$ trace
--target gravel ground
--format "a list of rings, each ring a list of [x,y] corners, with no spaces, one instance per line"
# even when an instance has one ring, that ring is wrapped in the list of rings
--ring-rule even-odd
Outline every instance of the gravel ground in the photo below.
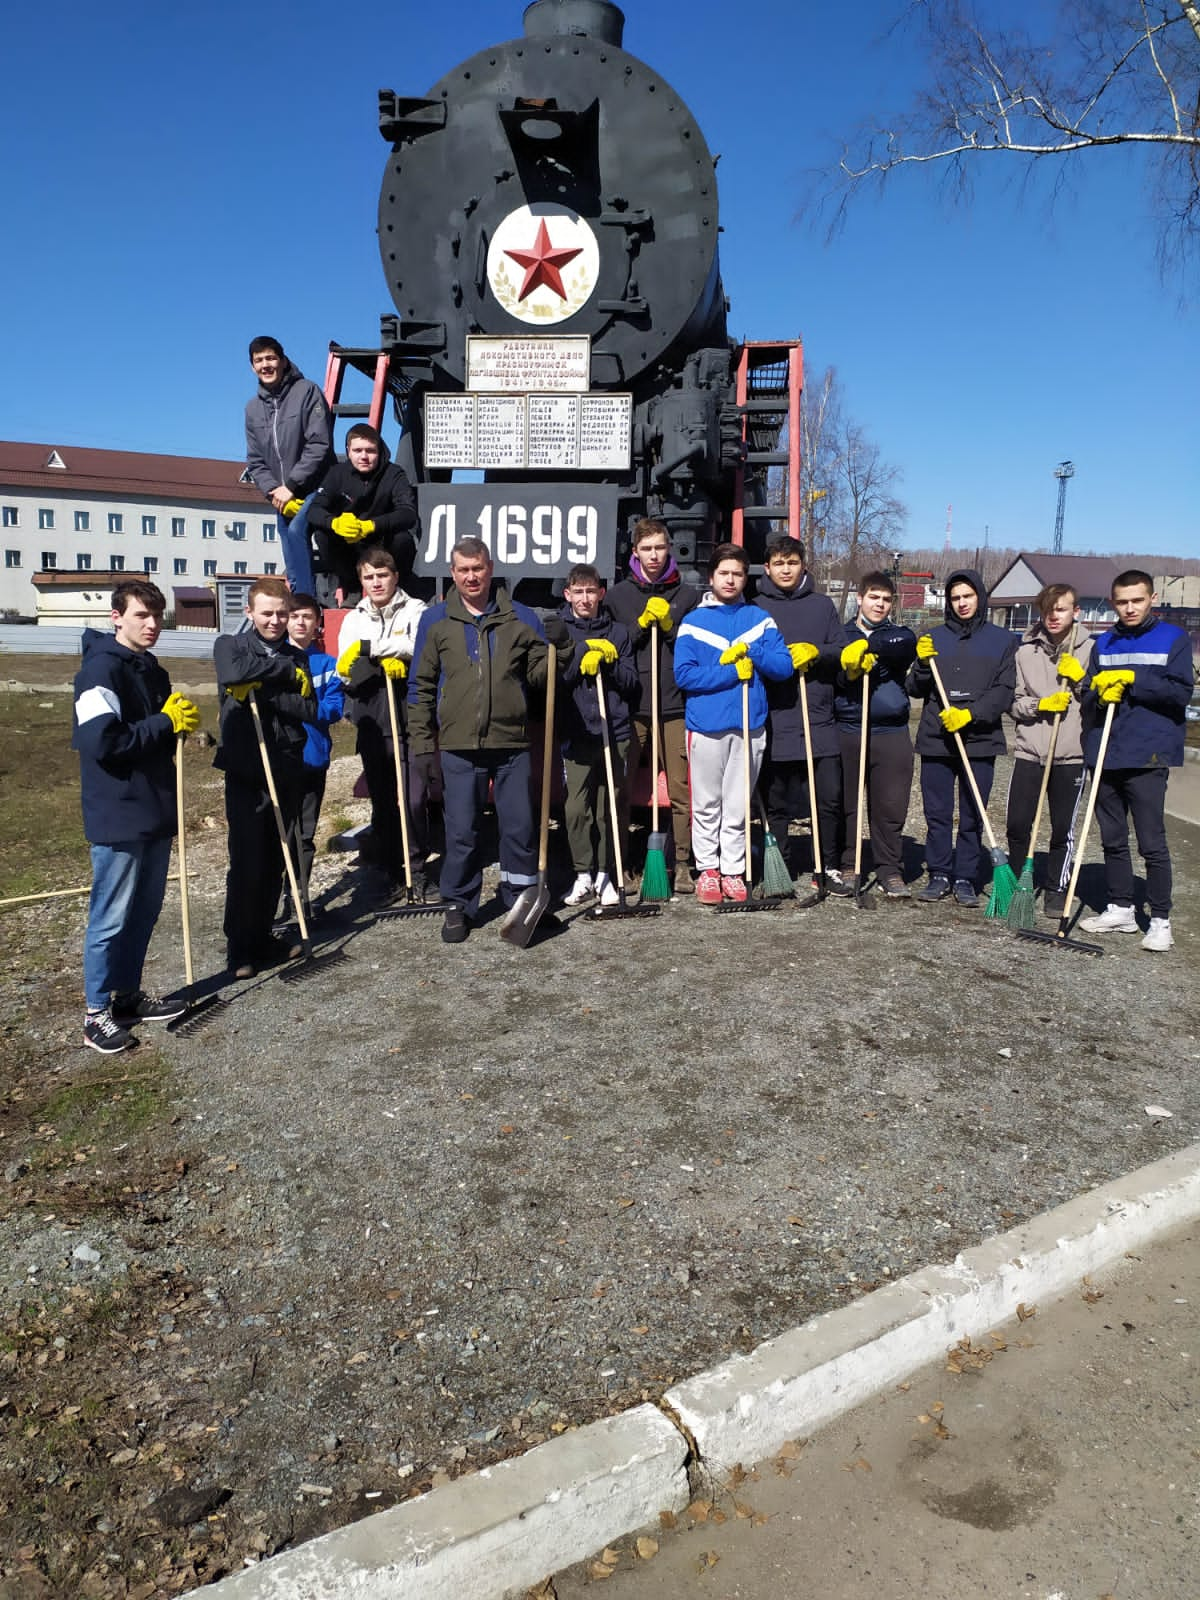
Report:
[[[49,1207],[36,1169],[10,1164],[0,1238],[0,1312],[15,1318],[36,1293],[43,1324],[81,1291],[139,1294],[102,1400],[124,1415],[131,1487],[121,1502],[130,1529],[163,1512],[165,1492],[194,1496],[173,1514],[191,1541],[185,1586],[663,1390],[673,1381],[1200,1137],[1200,1007],[1195,980],[1200,923],[1200,831],[1171,823],[1177,871],[1176,952],[1152,957],[1125,935],[1102,961],[1019,941],[975,911],[884,902],[726,917],[676,899],[660,918],[599,925],[577,922],[519,952],[485,925],[457,949],[441,945],[437,917],[379,923],[366,916],[354,857],[320,856],[315,887],[343,913],[321,936],[348,959],[296,986],[270,975],[225,990],[233,1002],[196,1037],[153,1037],[168,1113],[150,1143],[86,1146],[75,1180]],[[81,907],[11,912],[4,931],[33,955],[5,992],[6,1150],[18,1149],[20,1102],[117,1068],[77,1048]],[[199,825],[193,835],[197,972],[214,972],[221,954],[222,829]],[[168,990],[181,973],[172,889],[147,981]],[[96,1386],[74,1329],[54,1361],[83,1397]],[[337,763],[327,812],[359,817],[348,759]],[[33,1484],[18,1469],[4,1500],[33,1519]],[[66,1586],[43,1561],[40,1594],[126,1592]],[[91,1560],[95,1513],[73,1533]],[[149,1575],[144,1595],[179,1591],[179,1582]],[[1100,903],[1100,871],[1083,873],[1084,898]],[[207,786],[196,803],[219,817],[219,790]],[[119,1527],[107,1535],[129,1574]],[[155,1447],[174,1473],[154,1477]]]

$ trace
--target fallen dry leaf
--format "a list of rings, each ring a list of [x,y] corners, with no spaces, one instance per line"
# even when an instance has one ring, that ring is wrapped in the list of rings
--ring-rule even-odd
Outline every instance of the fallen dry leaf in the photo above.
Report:
[[[1036,1305],[1028,1306],[1023,1302],[1017,1304],[1016,1310],[1019,1321],[1023,1322],[1033,1317],[1037,1314],[1037,1309]]]
[[[603,1580],[611,1577],[615,1569],[604,1565],[598,1562],[594,1562],[590,1564],[588,1569],[589,1575],[593,1580]]]
[[[638,1557],[646,1562],[652,1559],[658,1554],[659,1546],[655,1539],[645,1536],[641,1536],[636,1541],[636,1548]]]
[[[611,1566],[615,1566],[619,1563],[620,1557],[620,1553],[611,1547],[605,1547],[599,1559],[601,1563]]]
[[[800,1458],[803,1448],[803,1441],[793,1441],[785,1441],[777,1453],[777,1458],[783,1460],[796,1460]]]
[[[630,1197],[619,1197],[617,1201],[618,1208],[625,1209],[632,1207],[636,1203],[634,1198]]]
[[[710,1515],[711,1507],[708,1502],[694,1501],[687,1508],[686,1515],[695,1522],[704,1523],[708,1521]]]
[[[702,1572],[717,1565],[720,1560],[720,1554],[712,1550],[704,1552],[697,1564],[697,1571]]]
[[[770,1514],[760,1512],[755,1514],[752,1520],[752,1527],[758,1527],[764,1526],[770,1521]]]
[[[742,1502],[735,1501],[734,1506],[735,1516],[741,1520],[751,1520],[754,1514],[753,1508]]]
[[[951,1437],[949,1430],[940,1421],[935,1424],[934,1431],[934,1436],[940,1439],[947,1439]]]
[[[673,1530],[677,1525],[678,1520],[676,1514],[672,1511],[668,1510],[664,1510],[659,1512],[659,1519],[661,1528],[666,1531]]]
[[[548,1577],[528,1590],[526,1600],[557,1600],[557,1593],[552,1576]]]

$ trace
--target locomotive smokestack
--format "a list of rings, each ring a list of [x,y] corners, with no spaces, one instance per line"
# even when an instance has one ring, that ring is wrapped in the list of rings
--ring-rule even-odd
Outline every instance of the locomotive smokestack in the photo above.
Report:
[[[535,0],[524,11],[524,32],[526,37],[535,38],[562,35],[586,35],[620,47],[623,37],[624,15],[620,8],[606,0]]]

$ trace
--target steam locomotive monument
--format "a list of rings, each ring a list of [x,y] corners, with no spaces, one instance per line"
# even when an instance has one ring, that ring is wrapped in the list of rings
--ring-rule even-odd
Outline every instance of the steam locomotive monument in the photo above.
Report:
[[[418,486],[422,529],[417,571],[444,574],[455,539],[480,534],[508,583],[561,578],[575,561],[592,561],[611,577],[634,520],[651,514],[670,526],[681,565],[702,565],[713,544],[733,537],[757,556],[768,532],[799,528],[799,461],[787,420],[798,410],[802,375],[799,341],[735,346],[727,334],[727,303],[719,271],[716,165],[695,118],[670,85],[622,47],[624,16],[609,0],[536,0],[524,10],[524,36],[482,51],[454,68],[421,98],[381,91],[378,126],[390,149],[380,195],[378,231],[383,268],[395,310],[383,316],[377,349],[331,345],[325,390],[336,414],[380,420],[389,394],[403,433],[394,457]],[[370,405],[344,404],[340,395],[347,367],[372,379]],[[481,481],[451,481],[459,468]]]

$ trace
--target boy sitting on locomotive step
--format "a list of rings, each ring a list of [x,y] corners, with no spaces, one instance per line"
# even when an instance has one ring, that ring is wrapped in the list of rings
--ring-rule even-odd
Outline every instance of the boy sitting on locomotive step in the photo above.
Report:
[[[340,585],[344,606],[355,606],[363,597],[357,574],[361,553],[368,548],[384,550],[392,557],[402,588],[411,576],[416,545],[417,506],[415,492],[404,471],[392,463],[388,448],[377,430],[364,422],[350,428],[346,437],[347,460],[336,462],[321,484],[309,509],[309,525],[313,531],[316,556],[318,596],[324,604],[333,605]]]

